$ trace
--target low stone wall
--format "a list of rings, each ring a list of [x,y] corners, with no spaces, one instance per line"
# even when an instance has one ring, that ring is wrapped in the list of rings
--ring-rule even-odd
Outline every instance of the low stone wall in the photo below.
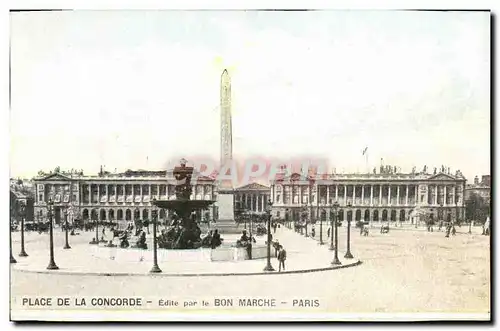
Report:
[[[246,248],[238,248],[224,245],[214,249],[206,248],[182,250],[157,249],[157,254],[158,262],[205,262],[238,261],[249,260]],[[145,250],[134,248],[123,249],[118,247],[105,247],[102,243],[101,245],[90,246],[94,256],[107,259],[126,262],[130,262],[153,261],[153,251],[150,249]],[[258,259],[267,257],[267,251],[266,246],[256,245],[252,245],[252,259]]]

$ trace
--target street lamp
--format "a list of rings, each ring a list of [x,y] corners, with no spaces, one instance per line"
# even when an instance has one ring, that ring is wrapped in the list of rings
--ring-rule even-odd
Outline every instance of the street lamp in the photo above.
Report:
[[[319,245],[324,245],[322,234],[322,227],[323,219],[320,215],[320,238]],[[326,211],[325,214],[326,216]]]
[[[352,210],[351,212],[351,218],[348,218],[347,223],[348,223],[347,232],[347,251],[344,257],[344,258],[348,259],[352,259],[353,257],[350,250],[350,239],[351,227],[351,223],[353,216]],[[348,208],[352,207],[352,206],[349,202],[347,205]]]
[[[306,239],[308,236],[308,223],[311,222],[312,222],[313,212],[313,207],[312,200],[309,200],[309,204],[310,208],[309,217],[305,219],[305,233]],[[307,212],[307,205],[306,208],[306,214]]]
[[[24,231],[24,223],[26,211],[26,207],[23,202],[20,206],[21,226],[21,251],[19,255],[21,257],[27,257],[28,255],[25,251]]]
[[[156,203],[156,199],[153,199],[153,209],[152,213],[153,223],[153,266],[151,270],[150,269],[150,273],[160,273],[163,271],[159,268],[158,264],[157,257],[157,229],[158,213],[158,209]]]
[[[64,245],[63,249],[71,249],[70,244],[69,246],[68,235],[68,226],[69,228],[68,221],[68,214],[69,210],[68,209],[68,205],[65,209],[65,247]]]
[[[334,235],[333,231],[335,231],[334,224],[334,219],[335,221],[335,226],[336,224],[337,212],[339,205],[337,201],[336,202],[332,204],[332,200],[330,200],[330,206],[333,216],[330,221],[331,230],[330,237],[330,245],[329,250],[334,250]]]
[[[98,217],[96,217],[95,221],[95,225],[96,231],[95,238],[92,238],[92,241],[88,243],[90,244],[94,244],[98,245],[99,244],[98,231]],[[92,211],[91,213],[91,220],[92,218]]]
[[[334,211],[334,220],[332,223],[332,239],[333,237],[333,230],[334,232],[335,239],[334,254],[334,258],[331,264],[334,265],[341,265],[341,263],[338,257],[338,228],[337,221],[338,217],[337,212],[339,205],[337,201],[335,201],[335,202],[332,206],[332,207]],[[330,244],[333,245],[333,242]]]
[[[53,207],[54,203],[50,197],[48,203],[48,204],[49,228],[50,248],[50,259],[49,264],[47,267],[48,270],[55,270],[59,269],[54,260],[54,253],[53,232]]]
[[[271,200],[268,201],[267,212],[268,223],[267,226],[267,264],[265,268],[264,267],[264,271],[275,271],[271,264],[271,229],[270,224],[271,226],[271,210],[272,204],[273,204]]]
[[[17,263],[17,262],[12,253],[12,221],[10,218],[9,223],[9,231],[10,237],[9,242],[10,240],[10,263]],[[14,214],[15,216],[16,210],[15,212],[14,205],[13,207],[11,203],[11,210]]]

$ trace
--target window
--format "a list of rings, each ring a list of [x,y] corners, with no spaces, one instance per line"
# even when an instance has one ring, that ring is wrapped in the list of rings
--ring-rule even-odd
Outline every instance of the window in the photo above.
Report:
[[[280,196],[281,198],[280,194],[277,194],[276,198],[276,202],[279,203],[280,203]]]
[[[38,201],[41,202],[43,201],[43,194],[40,194],[39,197]]]

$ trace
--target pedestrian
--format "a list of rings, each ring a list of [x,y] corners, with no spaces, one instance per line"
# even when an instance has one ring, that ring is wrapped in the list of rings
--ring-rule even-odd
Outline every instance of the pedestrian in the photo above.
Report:
[[[446,233],[445,237],[448,238],[449,238],[450,232],[451,232],[451,228],[452,228],[450,223],[449,222],[446,226]]]
[[[285,264],[286,256],[286,252],[282,245],[280,245],[279,248],[278,256],[279,266],[279,272],[281,272],[282,267],[284,272],[285,270]]]
[[[327,231],[327,237],[330,238],[330,236],[331,228],[329,227]]]
[[[315,228],[313,227],[311,231],[311,235],[314,239],[315,235]]]

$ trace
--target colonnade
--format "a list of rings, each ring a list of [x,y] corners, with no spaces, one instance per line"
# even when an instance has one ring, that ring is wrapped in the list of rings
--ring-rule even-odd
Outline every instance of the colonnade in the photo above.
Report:
[[[269,198],[269,194],[257,193],[236,193],[235,201],[239,201],[241,207],[248,211],[257,212],[265,212],[267,207]]]
[[[135,184],[131,183],[117,184],[112,184],[90,183],[81,185],[81,204],[88,204],[115,203],[138,203],[142,202],[147,203],[151,202],[154,198],[159,199],[166,199],[175,195],[175,186],[168,184]],[[192,187],[193,190],[192,199],[205,200],[213,200],[214,196],[214,188],[212,184],[199,184]]]

